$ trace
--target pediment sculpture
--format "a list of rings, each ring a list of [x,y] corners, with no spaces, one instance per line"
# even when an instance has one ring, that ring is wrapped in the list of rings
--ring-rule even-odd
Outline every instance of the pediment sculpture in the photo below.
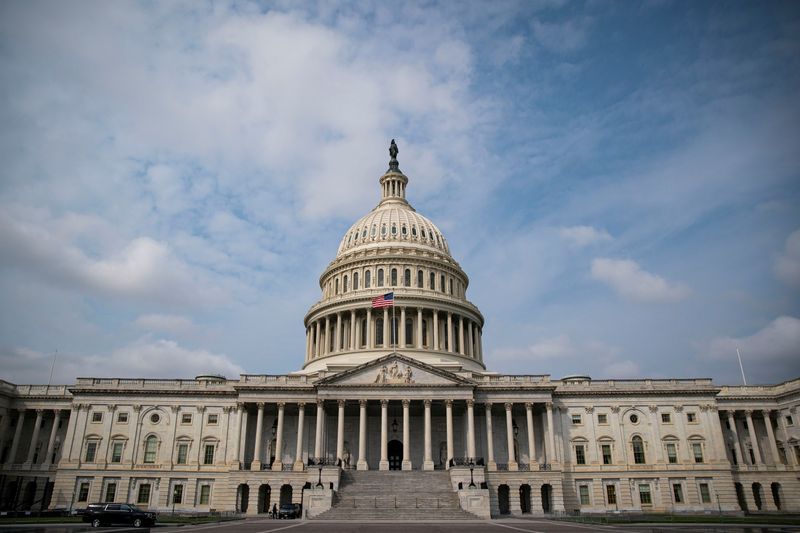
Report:
[[[384,365],[380,368],[374,381],[375,384],[414,384],[413,371],[407,364],[403,370],[395,360],[390,366]]]

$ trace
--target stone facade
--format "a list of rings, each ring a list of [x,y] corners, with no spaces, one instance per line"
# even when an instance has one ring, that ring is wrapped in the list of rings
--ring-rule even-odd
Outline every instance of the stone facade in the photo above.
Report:
[[[408,179],[399,169],[394,151],[389,170],[380,179],[382,197],[379,205],[348,230],[334,259],[320,278],[321,298],[306,315],[306,351],[303,369],[287,375],[241,375],[237,380],[205,375],[192,380],[80,378],[71,386],[15,385],[0,381],[0,508],[5,509],[80,508],[93,501],[130,501],[151,509],[193,512],[234,511],[250,514],[265,513],[276,501],[302,503],[310,516],[329,509],[343,470],[446,470],[463,508],[479,516],[530,513],[800,511],[800,431],[797,424],[800,378],[773,386],[719,387],[707,379],[604,380],[576,377],[555,380],[546,375],[502,375],[486,370],[482,348],[483,315],[466,297],[469,280],[451,255],[443,235],[429,220],[415,212],[404,198]],[[373,299],[392,291],[394,307],[374,307]]]

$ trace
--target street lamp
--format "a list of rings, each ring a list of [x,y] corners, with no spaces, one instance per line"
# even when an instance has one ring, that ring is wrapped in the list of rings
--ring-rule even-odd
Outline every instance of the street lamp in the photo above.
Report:
[[[474,464],[471,460],[469,464],[471,481],[470,480],[469,488],[476,488],[476,484],[474,482],[474,473],[473,475],[474,469]]]
[[[514,432],[515,437],[518,436],[519,431],[519,427],[516,422],[516,420],[512,420],[513,434]]]
[[[393,433],[396,433],[398,429],[398,424],[396,418],[395,418],[391,424]]]
[[[275,437],[275,436],[277,432],[277,424],[278,426],[277,418],[276,418],[273,423],[271,427],[272,436]]]
[[[323,486],[321,482],[321,476],[323,468],[321,465],[319,468],[319,477],[318,482],[316,485],[317,488],[322,488]]]

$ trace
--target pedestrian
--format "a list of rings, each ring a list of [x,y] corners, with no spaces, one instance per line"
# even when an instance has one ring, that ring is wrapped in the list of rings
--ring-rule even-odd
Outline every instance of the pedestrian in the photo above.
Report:
[[[278,518],[278,514],[277,505],[278,504],[274,503],[272,509],[271,514],[273,519],[277,519]]]

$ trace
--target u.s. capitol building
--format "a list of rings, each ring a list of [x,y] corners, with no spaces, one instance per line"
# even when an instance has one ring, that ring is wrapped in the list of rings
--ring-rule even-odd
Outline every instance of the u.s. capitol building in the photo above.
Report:
[[[92,501],[133,502],[144,508],[187,512],[236,511],[251,515],[267,512],[274,503],[301,502],[308,517],[407,516],[407,509],[435,509],[440,518],[536,513],[800,511],[800,434],[797,407],[800,403],[800,378],[771,386],[717,386],[709,379],[592,380],[588,377],[552,378],[548,375],[505,375],[487,370],[482,351],[483,315],[467,298],[468,280],[437,226],[413,209],[406,199],[407,177],[400,171],[393,141],[389,169],[379,178],[381,201],[344,234],[335,257],[320,277],[321,299],[305,314],[306,356],[301,370],[285,375],[199,376],[195,379],[78,378],[72,386],[16,385],[0,380],[0,509],[82,508]]]

